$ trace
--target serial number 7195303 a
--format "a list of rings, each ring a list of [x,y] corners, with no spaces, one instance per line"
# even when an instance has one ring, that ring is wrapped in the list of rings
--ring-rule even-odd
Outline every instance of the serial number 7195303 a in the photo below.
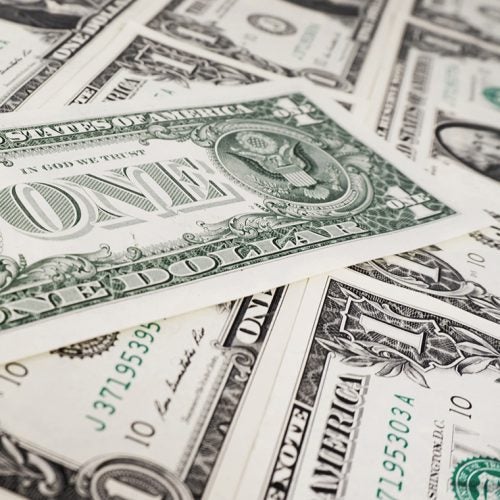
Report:
[[[391,417],[388,423],[389,431],[386,436],[386,443],[383,450],[384,455],[382,465],[384,471],[378,480],[379,486],[376,492],[376,498],[380,500],[397,500],[397,496],[403,489],[405,472],[404,468],[407,458],[407,454],[406,450],[409,446],[408,435],[410,432],[410,425],[409,423],[412,419],[411,411],[413,407],[414,398],[396,394],[393,396],[399,400],[398,405],[392,407],[390,411]],[[403,405],[406,409],[401,408]]]

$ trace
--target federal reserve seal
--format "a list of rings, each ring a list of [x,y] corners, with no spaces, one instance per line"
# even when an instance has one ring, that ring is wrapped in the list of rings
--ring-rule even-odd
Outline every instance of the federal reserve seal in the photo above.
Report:
[[[500,497],[500,460],[494,458],[474,457],[465,460],[459,463],[454,470],[451,483],[453,491],[457,500],[474,500],[478,499],[487,500],[498,500]]]

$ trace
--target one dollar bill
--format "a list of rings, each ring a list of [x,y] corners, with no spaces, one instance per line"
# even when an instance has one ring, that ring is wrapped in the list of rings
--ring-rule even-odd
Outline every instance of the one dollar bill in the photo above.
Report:
[[[255,2],[215,0],[181,0],[172,2],[165,2],[163,9],[153,4],[137,15],[138,22],[142,22],[153,30],[235,61],[285,77],[303,77],[316,84],[341,93],[345,97],[353,94],[365,98],[372,84],[373,75],[377,68],[378,56],[386,51],[385,34],[391,23],[388,13],[388,2],[384,0],[367,0],[344,3],[336,2],[310,2],[306,0],[268,0],[264,2]]]
[[[50,105],[83,104],[124,100],[146,101],[155,98],[167,99],[183,91],[204,93],[212,87],[246,85],[267,80],[274,76],[237,62],[191,46],[137,25],[129,24],[88,64],[83,67],[80,72],[81,77],[77,79],[69,77],[67,81],[51,100]]]
[[[77,58],[82,62],[81,55],[85,48],[90,44],[119,17],[126,15],[127,11],[138,0],[97,0],[89,2],[31,1],[20,1],[6,0],[1,3],[0,10],[0,93],[0,112],[10,112],[37,100],[40,92],[49,92],[57,75]],[[2,60],[3,47],[9,47],[9,56]]]
[[[161,499],[190,500],[204,498],[232,500],[252,441],[248,436],[256,432],[270,387],[267,381],[273,379],[299,304],[304,286],[300,284],[257,294],[236,302],[219,305],[176,318],[145,323],[130,329],[69,346],[32,358],[12,362],[0,367],[0,399],[2,406],[2,420],[0,426],[0,497],[4,498],[11,492],[33,500],[61,499],[144,500]],[[31,418],[33,405],[38,406],[36,426]],[[240,419],[242,412],[248,415],[248,419]]]
[[[44,351],[155,318],[170,316],[301,279],[327,270],[433,243],[487,225],[479,214],[458,215],[459,209],[468,206],[465,192],[460,207],[443,193],[434,194],[426,179],[410,174],[412,167],[369,134],[361,133],[346,111],[297,82],[285,81],[253,87],[251,98],[245,89],[236,89],[230,98],[227,92],[172,108],[138,109],[123,104],[108,109],[107,113],[71,108],[52,117],[14,117],[0,131],[0,216],[1,220],[0,359],[5,361]]]
[[[497,424],[500,365],[500,338],[498,326],[438,301],[345,270],[309,280],[272,394],[239,490],[241,498],[286,500],[310,498],[351,499],[370,498],[389,500],[409,498],[449,499],[494,498],[498,491],[500,467],[500,436]]]
[[[498,111],[500,107],[500,90],[497,83],[500,70],[500,53],[449,33],[412,23],[405,25],[399,45],[398,55],[394,63],[385,68],[390,77],[381,100],[382,108],[377,114],[377,132],[400,151],[415,161],[417,168],[426,168],[438,182],[448,183],[453,180],[469,187],[469,192],[476,193],[475,205],[496,212],[500,211],[497,189],[500,178],[499,160],[500,132],[498,128]]]

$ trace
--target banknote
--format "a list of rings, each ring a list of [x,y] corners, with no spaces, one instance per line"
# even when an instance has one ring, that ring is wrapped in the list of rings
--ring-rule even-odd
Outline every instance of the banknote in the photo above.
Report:
[[[498,327],[447,304],[345,270],[309,281],[271,397],[242,480],[237,498],[270,499],[341,498],[346,500],[372,498],[393,500],[411,498],[449,499],[494,498],[498,492],[500,472],[500,433],[497,425],[500,364],[500,338]]]
[[[112,42],[106,45],[106,50],[95,56],[89,64],[82,68],[79,79],[71,78],[57,93],[49,104],[83,104],[123,100],[148,100],[156,98],[166,98],[183,91],[198,92],[206,92],[209,87],[243,85],[260,82],[268,79],[266,73],[234,61],[221,58],[216,54],[200,50],[192,46],[164,36],[140,26],[129,24]]]
[[[419,167],[427,170],[440,183],[446,183],[453,179],[462,178],[460,182],[466,186],[475,200],[470,200],[471,204],[496,212],[500,212],[496,180],[500,179],[498,146],[500,139],[498,120],[500,109],[500,89],[497,84],[500,71],[500,53],[436,30],[408,23],[401,41],[398,56],[394,62],[386,66],[382,72],[390,76],[380,88],[384,97],[379,100],[376,96],[372,101],[381,103],[380,107],[372,106],[371,117],[367,119],[382,137],[415,162]]]
[[[500,257],[500,247],[499,242],[500,228],[497,224],[481,230],[449,241],[397,255],[390,256],[353,266],[352,269],[366,274],[374,278],[426,294],[495,323],[500,324],[500,278],[496,270]]]
[[[437,25],[457,32],[475,37],[483,41],[491,42],[497,45],[500,41],[500,8],[498,0],[414,0],[413,11],[413,15]]]
[[[388,1],[384,0],[359,0],[340,2],[293,0],[268,0],[264,2],[255,2],[219,0],[176,0],[167,3],[165,7],[152,13],[145,22],[152,29],[232,59],[237,60],[279,75],[293,77],[302,76],[317,84],[349,94],[363,89],[362,73],[372,74],[369,64],[376,66],[379,58],[373,55],[380,50],[388,50],[384,45],[385,30],[381,28]]]
[[[303,284],[253,295],[239,301],[212,307],[184,316],[144,324],[34,357],[9,363],[0,367],[0,398],[2,406],[0,429],[0,498],[9,490],[29,499],[119,499],[128,500],[167,499],[186,500],[203,498],[232,499],[251,440],[241,439],[241,433],[255,433],[259,421],[260,401],[271,386],[262,377],[263,371],[271,378],[278,366],[275,355],[282,352],[303,292]],[[240,413],[246,410],[254,418],[238,431]]]
[[[427,138],[433,132],[424,128],[425,116],[433,117],[436,113],[436,106],[461,107],[465,104],[474,107],[476,116],[479,111],[490,112],[500,111],[500,88],[497,83],[500,72],[500,54],[435,30],[408,23],[401,39],[397,57],[386,73],[390,76],[380,108],[373,106],[377,116],[377,132],[400,151],[415,160],[419,159],[419,150],[424,157],[428,156],[428,143],[422,138]]]
[[[310,84],[287,80],[253,85],[251,98],[243,87],[212,94],[212,102],[203,96],[198,100],[176,101],[176,107],[158,107],[148,110],[125,102],[109,106],[108,113],[78,106],[38,118],[16,115],[0,129],[0,215],[2,219],[0,313],[0,359],[7,361],[80,341],[158,317],[167,317],[296,281],[327,270],[420,247],[486,226],[485,215],[467,211],[467,191],[460,200],[456,193],[434,191],[427,175],[415,173],[412,165],[372,135],[362,132],[349,114]]]
[[[121,14],[137,0],[80,0],[65,2],[50,0],[20,1],[14,0],[3,0],[0,4],[0,37],[13,46],[19,47],[20,53],[10,60],[7,72],[0,71],[0,112],[13,111],[33,98],[34,93],[49,84],[52,78],[87,45]]]

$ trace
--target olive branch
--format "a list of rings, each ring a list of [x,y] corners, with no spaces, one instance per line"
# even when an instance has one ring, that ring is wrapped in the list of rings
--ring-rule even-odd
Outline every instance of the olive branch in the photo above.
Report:
[[[491,344],[482,338],[475,337],[476,342],[463,341],[456,344],[457,348],[466,357],[455,366],[455,370],[461,375],[468,374],[474,374],[479,373],[489,368],[500,371],[500,355]],[[470,336],[470,333],[464,328],[455,326],[454,329],[459,333]],[[500,378],[496,378],[495,382],[500,383]]]
[[[429,388],[425,375],[416,363],[402,357],[399,352],[376,342],[359,340],[354,342],[342,337],[335,337],[335,341],[318,337],[317,342],[325,349],[340,357],[343,362],[351,366],[361,368],[379,366],[376,375],[386,377],[394,377],[403,373],[412,381],[425,388]],[[490,344],[482,338],[476,342],[465,341],[456,343],[456,346],[464,358],[454,365],[454,369],[460,376],[470,374],[477,374],[489,368],[500,371],[500,355]],[[460,333],[471,335],[466,329],[459,327],[452,327]],[[494,380],[500,384],[500,377]]]
[[[337,337],[334,341],[322,338],[317,339],[318,343],[327,350],[340,356],[342,361],[350,366],[359,367],[368,367],[379,365],[379,369],[375,375],[386,377],[394,377],[404,373],[408,378],[422,387],[429,388],[426,378],[418,368],[416,364],[400,356],[397,352],[390,349],[375,342],[367,341],[360,341],[352,342],[345,338]]]

